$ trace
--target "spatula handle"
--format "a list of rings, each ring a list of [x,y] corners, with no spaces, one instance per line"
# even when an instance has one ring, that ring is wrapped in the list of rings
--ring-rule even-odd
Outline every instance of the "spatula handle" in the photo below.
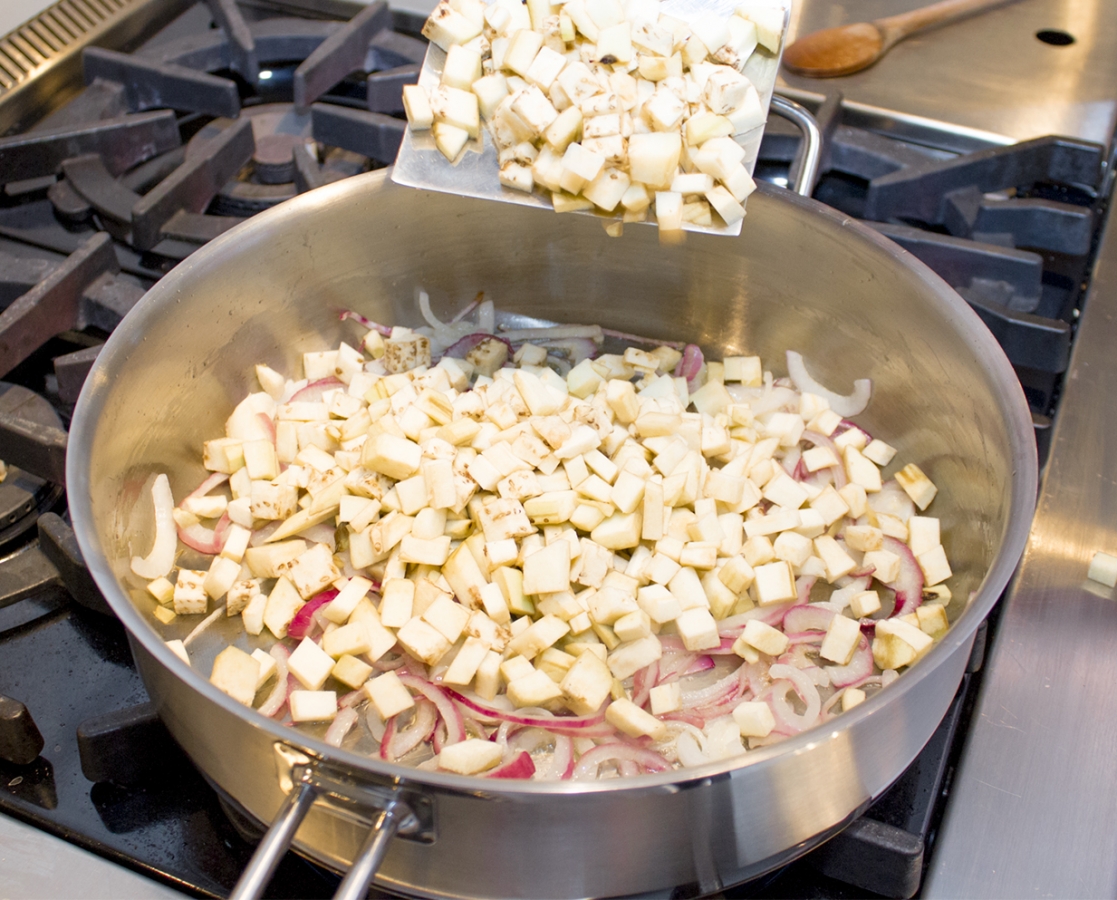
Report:
[[[949,23],[1015,1],[1013,0],[941,0],[941,2],[905,13],[876,20],[874,24],[878,26],[883,34],[885,50],[897,42],[917,32]]]

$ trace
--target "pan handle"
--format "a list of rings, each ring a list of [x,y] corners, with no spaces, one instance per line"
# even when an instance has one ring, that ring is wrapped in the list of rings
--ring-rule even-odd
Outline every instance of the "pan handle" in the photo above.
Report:
[[[816,184],[821,157],[821,131],[817,122],[811,113],[802,104],[773,93],[770,106],[771,110],[797,125],[803,133],[803,140],[799,151],[798,168],[796,179],[790,189],[803,196],[810,197]],[[796,168],[793,162],[792,171]]]
[[[412,798],[392,787],[356,784],[350,773],[335,773],[322,761],[314,760],[285,745],[277,744],[275,749],[281,765],[280,784],[288,792],[267,832],[230,895],[230,900],[259,900],[304,819],[318,798],[344,802],[351,807],[374,811],[373,821],[361,848],[335,894],[335,900],[360,900],[366,896],[370,885],[386,854],[392,838],[399,834],[406,834],[420,840],[430,840],[432,834],[431,811],[424,797]]]

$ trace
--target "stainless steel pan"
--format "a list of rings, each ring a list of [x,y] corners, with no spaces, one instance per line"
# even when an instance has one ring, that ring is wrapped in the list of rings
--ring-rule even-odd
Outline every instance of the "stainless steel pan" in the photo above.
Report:
[[[113,334],[86,383],[69,436],[68,486],[75,531],[95,578],[130,633],[139,670],[170,731],[210,780],[261,823],[284,811],[290,827],[307,811],[294,842],[301,852],[341,870],[366,849],[351,895],[383,855],[378,878],[385,887],[428,896],[560,897],[706,893],[765,871],[825,838],[878,795],[913,759],[944,714],[963,673],[975,630],[1010,577],[1030,527],[1037,477],[1030,415],[1016,379],[990,334],[947,285],[901,249],[830,209],[775,189],[757,191],[740,239],[694,235],[682,246],[660,246],[655,229],[631,226],[620,240],[608,239],[596,221],[394,187],[379,171],[321,189],[254,218],[190,257],[156,286]],[[941,486],[935,506],[955,570],[952,632],[893,686],[832,723],[725,763],[607,783],[516,783],[422,772],[345,752],[259,716],[216,690],[206,680],[212,656],[235,632],[216,629],[191,646],[195,669],[180,662],[162,642],[181,633],[156,633],[149,600],[128,570],[128,556],[149,546],[150,504],[141,490],[154,472],[168,472],[177,498],[199,482],[198,444],[219,431],[234,402],[253,386],[252,364],[261,361],[290,372],[303,352],[352,334],[335,311],[352,307],[381,322],[420,324],[413,296],[418,285],[446,312],[482,290],[503,309],[552,321],[585,322],[700,343],[707,351],[760,353],[778,372],[785,348],[800,349],[822,382],[840,391],[867,375],[876,387],[863,421]],[[406,833],[393,840],[368,835],[373,819]]]

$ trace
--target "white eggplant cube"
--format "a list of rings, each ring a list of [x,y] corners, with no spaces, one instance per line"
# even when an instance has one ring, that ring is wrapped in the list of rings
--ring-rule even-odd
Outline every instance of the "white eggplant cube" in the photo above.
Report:
[[[471,738],[464,741],[444,746],[438,757],[438,764],[440,769],[465,775],[476,774],[492,768],[500,762],[503,752],[499,743],[475,738]]]
[[[292,720],[297,723],[323,721],[331,720],[336,716],[338,708],[336,693],[332,691],[296,691],[290,693],[288,701]]]
[[[305,637],[292,653],[288,662],[289,670],[304,687],[311,691],[317,691],[326,681],[334,665],[334,659],[311,639]]]
[[[779,630],[757,619],[752,619],[747,622],[742,635],[743,641],[757,650],[770,656],[777,657],[785,652],[790,642],[788,636]]]
[[[364,692],[379,714],[385,721],[398,714],[415,706],[414,698],[395,672],[387,672],[367,682],[363,688]]]
[[[768,704],[762,701],[745,701],[737,706],[733,712],[733,717],[743,737],[766,737],[771,733],[775,726],[774,716]]]

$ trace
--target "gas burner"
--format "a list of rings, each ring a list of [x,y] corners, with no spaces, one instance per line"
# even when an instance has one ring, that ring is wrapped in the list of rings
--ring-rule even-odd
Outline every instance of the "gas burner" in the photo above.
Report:
[[[268,103],[243,109],[239,117],[251,121],[255,146],[251,161],[220,189],[209,208],[212,215],[247,217],[296,196],[306,185],[302,183],[297,159],[308,160],[316,165],[320,183],[324,184],[366,171],[374,163],[365,156],[343,149],[319,145],[313,137],[313,116],[309,113],[299,113],[291,103]],[[185,155],[188,161],[207,144],[236,123],[233,119],[221,117],[211,120],[192,137],[186,147]]]
[[[63,493],[62,486],[50,483],[15,466],[8,465],[6,476],[0,484],[0,550],[16,546],[34,533],[38,516],[56,505]],[[48,401],[26,388],[0,381],[0,412],[34,424],[60,429],[64,424]]]

